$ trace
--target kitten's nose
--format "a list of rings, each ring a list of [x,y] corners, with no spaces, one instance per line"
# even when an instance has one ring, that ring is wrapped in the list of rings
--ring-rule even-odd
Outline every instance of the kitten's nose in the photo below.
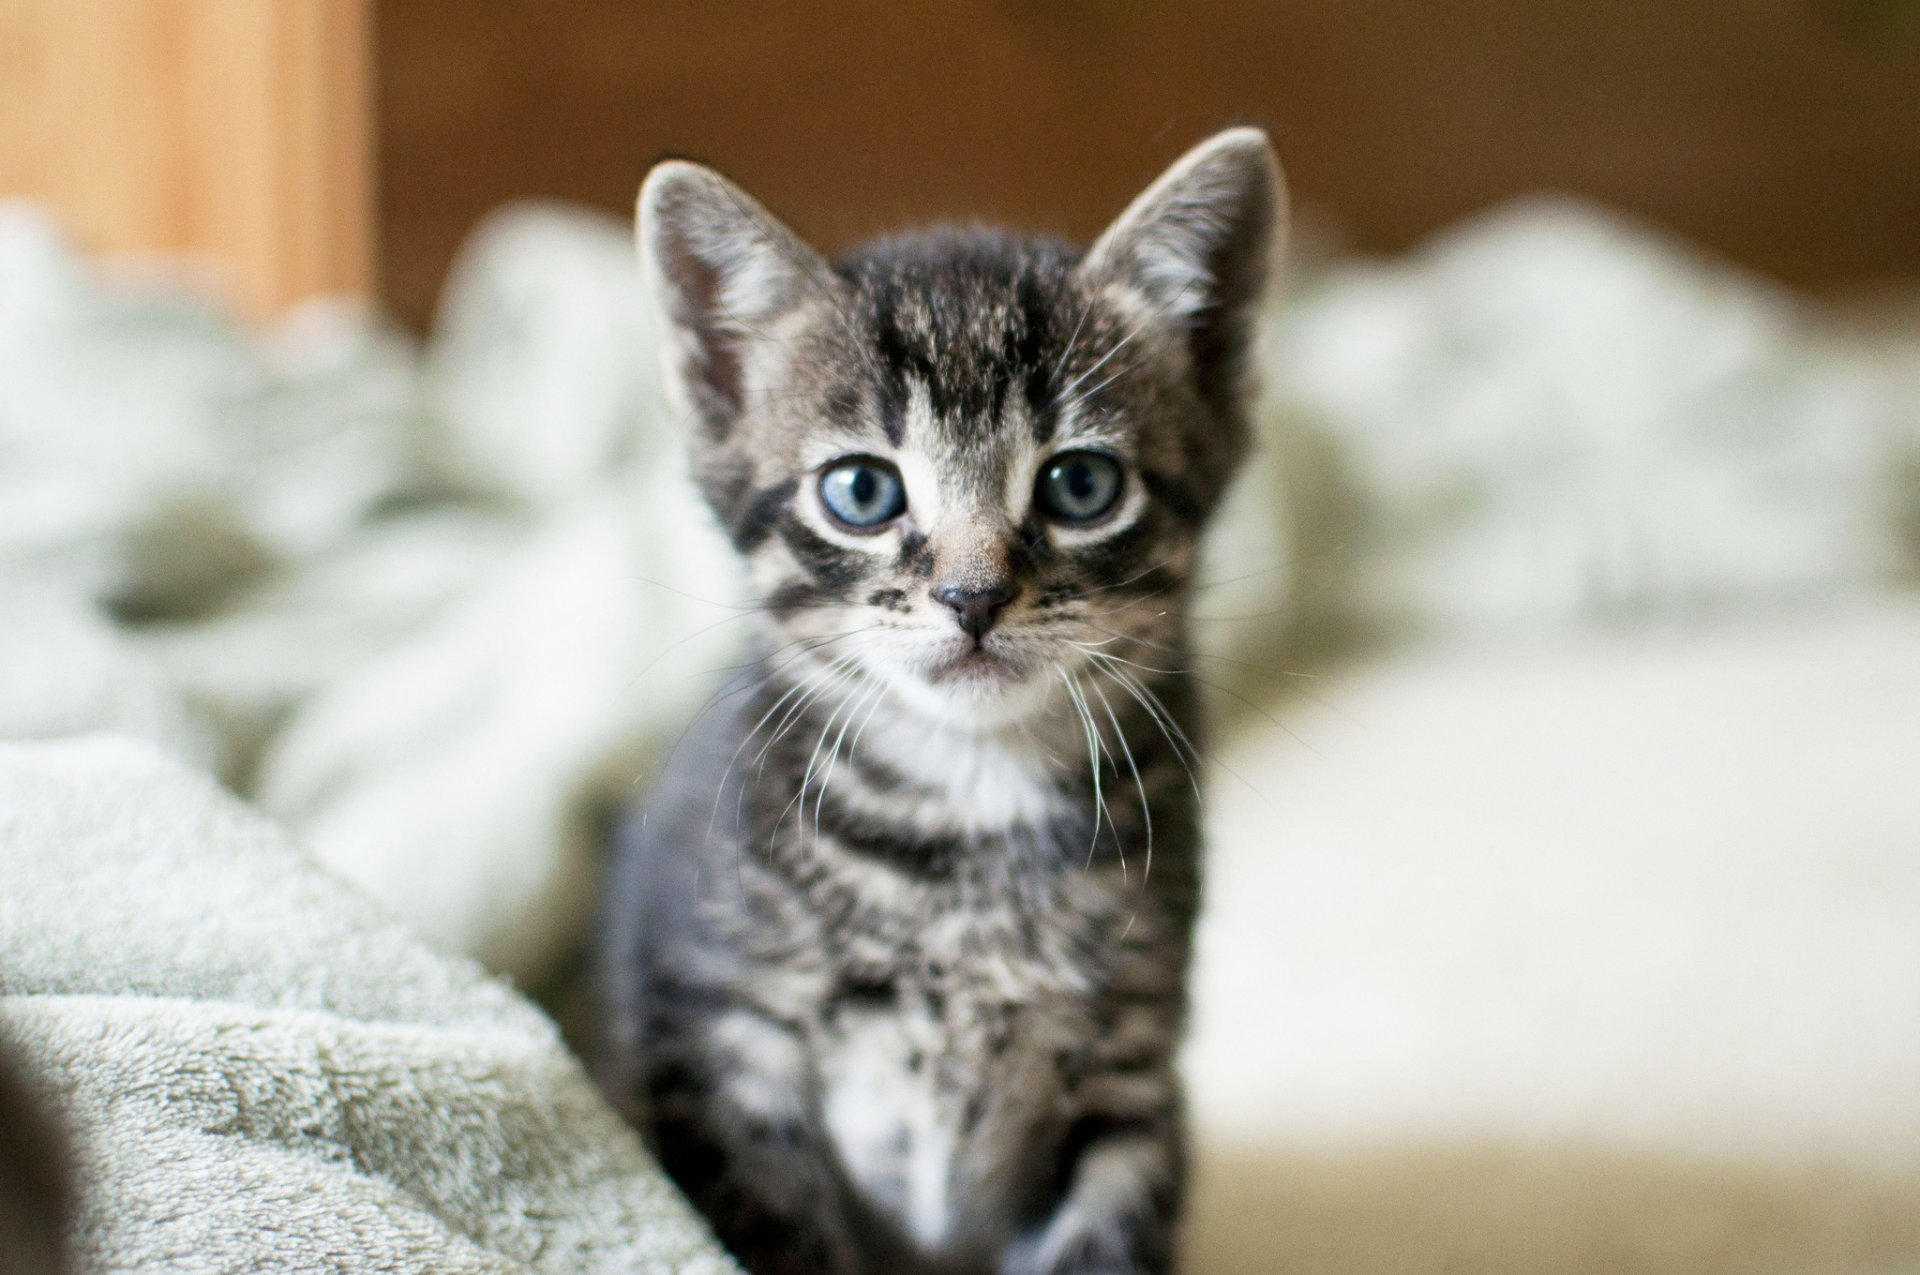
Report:
[[[952,610],[961,629],[977,642],[991,629],[1003,607],[1015,596],[1016,590],[1012,583],[1000,582],[985,588],[972,588],[958,584],[937,585],[930,591],[935,600]]]

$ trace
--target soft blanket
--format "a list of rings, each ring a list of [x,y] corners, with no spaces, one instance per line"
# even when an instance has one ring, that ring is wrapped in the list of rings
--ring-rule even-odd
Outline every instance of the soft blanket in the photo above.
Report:
[[[440,1273],[618,1272],[622,1275],[722,1275],[734,1269],[594,1089],[540,1012],[470,962],[433,951],[400,922],[317,868],[273,825],[150,747],[108,736],[0,747],[0,1038],[69,1139],[81,1189],[73,1258],[88,1272],[429,1271]]]

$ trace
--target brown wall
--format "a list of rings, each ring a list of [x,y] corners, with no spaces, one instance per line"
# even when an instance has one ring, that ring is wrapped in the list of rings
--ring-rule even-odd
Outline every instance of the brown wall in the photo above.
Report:
[[[55,207],[80,245],[103,254],[185,254],[204,266],[216,285],[247,311],[262,315],[316,292],[362,293],[371,284],[373,251],[367,117],[369,0],[0,0],[0,195],[28,195]]]
[[[1655,218],[1766,272],[1809,285],[1920,273],[1920,6],[1912,0],[1346,0],[1002,0],[996,3],[701,0],[379,0],[376,11],[379,204],[387,297],[412,319],[424,317],[452,252],[477,217],[504,199],[536,194],[584,200],[625,214],[647,162],[670,151],[703,157],[736,176],[803,231],[832,247],[900,221],[973,214],[1089,235],[1178,149],[1215,126],[1245,118],[1274,128],[1299,199],[1332,213],[1360,248],[1399,249],[1454,218],[1517,192],[1552,187],[1590,194]]]
[[[829,248],[899,222],[975,214],[1088,236],[1176,151],[1216,125],[1247,118],[1274,128],[1301,202],[1331,215],[1361,249],[1399,249],[1463,214],[1519,192],[1553,187],[1593,195],[1681,230],[1763,271],[1813,286],[1920,275],[1920,0],[1111,0],[893,0],[0,0],[0,190],[52,200],[86,245],[106,251],[193,251],[216,263],[234,296],[259,313],[319,290],[359,290],[381,256],[380,289],[407,319],[424,320],[455,248],[488,208],[530,194],[584,200],[624,215],[648,161],[666,152],[691,153],[720,164]]]

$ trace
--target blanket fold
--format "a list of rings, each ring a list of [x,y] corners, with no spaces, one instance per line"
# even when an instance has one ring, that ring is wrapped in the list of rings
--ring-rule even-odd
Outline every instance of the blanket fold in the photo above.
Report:
[[[434,952],[402,924],[313,865],[277,827],[145,744],[98,736],[55,743],[0,745],[0,1036],[49,1109],[62,1113],[80,1187],[73,1256],[82,1271],[282,1271],[595,1272],[719,1275],[735,1269],[584,1076],[548,1019],[473,963]]]

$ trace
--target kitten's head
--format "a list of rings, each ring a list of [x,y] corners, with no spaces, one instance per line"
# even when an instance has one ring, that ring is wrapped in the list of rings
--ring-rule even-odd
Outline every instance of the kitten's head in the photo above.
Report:
[[[730,182],[699,166],[672,160],[652,170],[639,196],[642,261],[661,316],[671,406],[691,424],[696,478],[742,555],[786,649],[814,665],[865,674],[936,717],[988,725],[1020,720],[1084,665],[1104,659],[1163,665],[1180,645],[1183,592],[1199,534],[1246,448],[1252,330],[1286,215],[1274,152],[1261,131],[1236,128],[1197,146],[1140,196],[1084,255],[1058,243],[977,231],[945,231],[882,241],[831,265]]]

